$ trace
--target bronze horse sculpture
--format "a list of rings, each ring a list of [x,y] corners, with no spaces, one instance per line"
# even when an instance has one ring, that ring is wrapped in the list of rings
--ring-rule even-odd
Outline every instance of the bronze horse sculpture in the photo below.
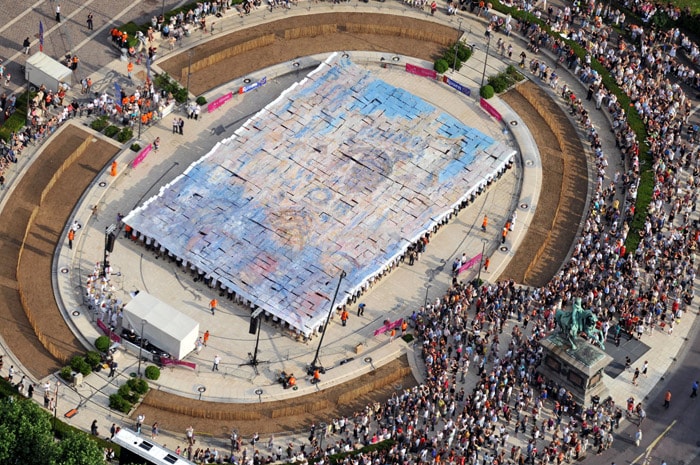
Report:
[[[598,320],[595,314],[590,310],[583,310],[580,297],[574,300],[571,313],[560,310],[555,313],[555,320],[557,325],[568,340],[574,350],[577,348],[575,341],[581,332],[585,333],[590,342],[599,346],[604,350],[604,334],[595,326]]]

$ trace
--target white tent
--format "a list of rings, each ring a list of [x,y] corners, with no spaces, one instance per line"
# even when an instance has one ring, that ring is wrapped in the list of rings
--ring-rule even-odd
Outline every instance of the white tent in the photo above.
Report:
[[[66,85],[69,86],[72,81],[72,70],[42,52],[35,52],[26,60],[25,67],[25,79],[37,87],[45,85],[47,89],[57,93],[60,86]]]
[[[142,321],[146,321],[143,325],[144,335],[147,340],[160,349],[170,354],[172,358],[180,360],[194,349],[199,332],[199,323],[148,293],[141,291],[124,307],[123,318],[124,322],[138,334],[141,330]]]

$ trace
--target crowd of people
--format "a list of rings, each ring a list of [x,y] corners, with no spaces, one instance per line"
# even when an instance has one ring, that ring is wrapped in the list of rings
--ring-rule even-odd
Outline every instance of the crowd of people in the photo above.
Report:
[[[391,439],[396,442],[386,449],[348,456],[347,464],[418,463],[562,463],[592,453],[601,453],[614,442],[614,433],[624,415],[642,420],[643,406],[633,400],[624,410],[611,399],[593,399],[587,406],[576,401],[571,393],[542,376],[538,369],[543,353],[538,341],[555,329],[554,313],[580,296],[584,307],[595,311],[607,339],[608,332],[642,338],[659,330],[671,332],[693,300],[697,244],[700,234],[695,215],[700,168],[696,146],[691,141],[690,104],[682,85],[699,87],[700,76],[693,67],[700,55],[699,47],[678,30],[644,32],[645,25],[635,26],[629,39],[617,36],[608,25],[626,23],[621,13],[608,5],[591,2],[580,7],[542,11],[537,14],[588,50],[585,58],[579,58],[563,42],[548,35],[535,24],[495,20],[502,33],[519,32],[525,36],[532,54],[549,49],[589,90],[589,96],[579,98],[573,90],[553,84],[567,101],[571,112],[586,131],[595,159],[595,177],[589,211],[570,259],[545,287],[528,289],[509,281],[487,284],[455,280],[443,296],[413,312],[410,319],[426,370],[425,384],[395,393],[386,402],[371,404],[350,418],[336,418],[323,428],[311,425],[308,445],[283,447],[269,443],[267,453],[239,445],[228,454],[194,453],[204,462],[268,463],[277,459],[301,463],[312,457],[322,457]],[[31,125],[15,135],[8,151],[0,160],[0,187],[4,170],[29,143],[49,135],[63,120],[83,113],[105,115],[133,124],[145,110],[158,112],[163,102],[149,81],[119,103],[103,92],[86,104],[64,103],[65,94],[40,90],[30,107]],[[648,144],[652,157],[655,186],[638,250],[625,249],[640,182],[639,144]],[[165,35],[186,35],[189,26],[206,28],[206,14],[218,14],[227,2],[206,2],[195,9],[172,17],[167,25],[163,17],[155,17],[153,25]],[[627,111],[602,84],[602,78],[590,65],[593,60],[603,64],[630,99],[648,129],[649,139],[639,142],[627,119]],[[589,114],[596,110],[608,112],[621,160],[610,161],[619,155],[605,152]],[[556,73],[541,57],[530,61],[531,72],[551,85]],[[95,279],[87,283],[88,297],[101,309],[106,289],[95,271]],[[419,259],[430,239],[429,233],[392,266]],[[631,2],[648,20],[658,8],[647,2]],[[689,65],[670,50],[684,51],[690,61]],[[488,15],[488,5],[479,5],[475,12]],[[531,11],[532,4],[513,2]],[[594,109],[583,101],[595,99]],[[107,310],[110,323],[116,314]]]
[[[590,208],[571,258],[544,288],[523,289],[511,281],[485,285],[455,281],[443,297],[411,314],[415,335],[421,343],[427,378],[423,385],[395,393],[386,403],[370,405],[350,418],[334,419],[322,432],[312,425],[308,447],[287,448],[286,455],[270,451],[267,461],[281,458],[296,462],[354,449],[390,438],[396,442],[384,450],[348,456],[344,463],[563,463],[591,453],[601,454],[612,445],[623,417],[639,423],[638,437],[646,414],[641,403],[628,398],[626,410],[611,399],[592,399],[588,405],[577,402],[571,392],[547,379],[537,370],[543,355],[538,341],[555,329],[554,313],[577,297],[597,315],[603,334],[619,344],[620,337],[647,337],[657,331],[671,332],[693,300],[692,284],[695,278],[695,253],[700,233],[696,218],[696,187],[700,170],[695,144],[688,140],[690,102],[681,84],[696,84],[677,72],[687,65],[663,52],[672,46],[683,46],[681,34],[668,36],[639,33],[632,39],[614,37],[599,16],[611,23],[620,22],[620,12],[591,2],[576,15],[557,11],[543,13],[566,22],[570,37],[587,47],[588,55],[581,61],[562,43],[544,34],[536,25],[521,23],[515,26],[538,49],[550,49],[589,90],[587,97],[579,98],[569,87],[557,88],[586,133],[595,157],[595,177]],[[655,185],[638,250],[626,250],[625,243],[634,214],[641,173],[639,144],[649,144]],[[607,68],[644,120],[650,138],[638,141],[617,98],[602,85],[602,79],[589,64],[596,59]],[[597,128],[591,122],[590,111],[607,111],[620,155],[604,152]],[[532,73],[551,83],[553,70],[538,59]],[[478,381],[465,384],[470,368]],[[521,437],[520,446],[509,439]],[[583,100],[595,100],[594,108]]]

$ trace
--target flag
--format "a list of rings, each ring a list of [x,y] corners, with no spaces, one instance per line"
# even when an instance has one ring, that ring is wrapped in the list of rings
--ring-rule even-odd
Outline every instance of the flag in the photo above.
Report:
[[[120,86],[117,82],[114,82],[115,96],[118,105],[120,105],[122,100],[122,90]]]
[[[42,51],[43,51],[44,39],[44,32],[43,25],[42,21],[40,21],[39,26],[39,50]]]

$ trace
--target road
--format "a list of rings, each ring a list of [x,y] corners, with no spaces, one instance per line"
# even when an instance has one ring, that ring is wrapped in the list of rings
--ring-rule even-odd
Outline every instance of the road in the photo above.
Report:
[[[667,465],[688,465],[700,463],[700,438],[698,434],[697,419],[700,412],[700,397],[690,398],[692,382],[700,378],[700,338],[697,319],[689,334],[691,338],[677,355],[675,360],[660,383],[647,396],[642,402],[648,415],[641,425],[643,437],[639,448],[634,446],[634,436],[638,427],[636,423],[623,422],[616,435],[612,448],[599,456],[594,455],[585,461],[593,465],[609,465],[613,462],[617,465],[659,465],[666,461]],[[669,409],[663,407],[665,393],[668,388],[673,393]]]

